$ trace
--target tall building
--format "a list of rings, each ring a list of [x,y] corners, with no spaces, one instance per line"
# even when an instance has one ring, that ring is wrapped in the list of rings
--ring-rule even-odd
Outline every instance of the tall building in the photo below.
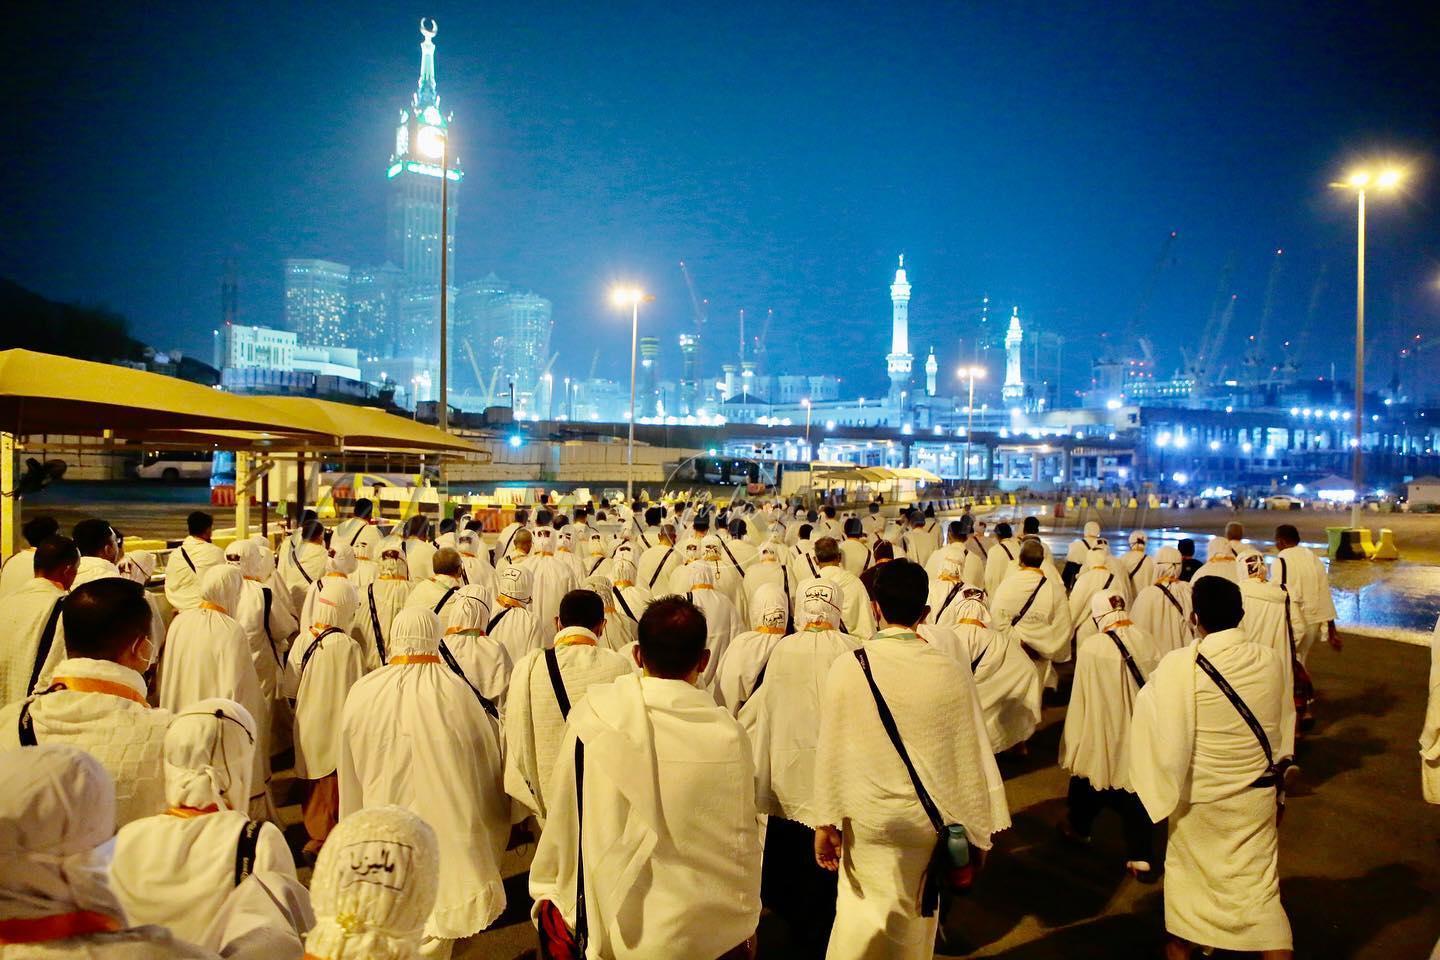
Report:
[[[659,339],[654,337],[641,337],[639,341],[640,366],[638,392],[636,403],[636,417],[653,418],[664,414],[661,409],[658,372],[660,345]]]
[[[348,316],[353,344],[365,358],[380,358],[394,356],[400,329],[401,298],[404,287],[404,273],[391,263],[377,268],[356,268],[351,271],[348,294]]]
[[[926,395],[933,398],[937,392],[938,361],[935,355],[933,346],[932,345],[925,364],[926,380]]]
[[[285,328],[297,334],[300,342],[313,345],[342,347],[350,345],[350,326],[346,323],[350,269],[347,265],[319,259],[286,259],[284,263],[285,285]]]
[[[1014,307],[1005,338],[1006,362],[1006,375],[1002,390],[1002,398],[1008,406],[1017,406],[1025,400],[1025,389],[1021,367],[1021,349],[1023,341],[1023,334],[1018,316],[1018,307]]]
[[[888,404],[892,409],[900,410],[904,403],[904,396],[909,389],[913,359],[908,347],[908,306],[911,294],[911,286],[908,282],[901,254],[899,258],[899,264],[894,281],[890,286],[892,305],[892,346],[887,358],[887,370],[890,381]]]
[[[442,114],[435,76],[435,20],[420,20],[422,38],[420,74],[410,108],[400,110],[394,150],[387,171],[389,182],[386,258],[399,267],[410,283],[438,285],[441,220],[441,161],[445,159],[443,175],[449,180],[448,199],[449,211],[445,247],[452,278],[458,190],[463,179],[451,128],[451,115]]]
[[[678,416],[693,416],[699,413],[701,404],[699,398],[699,378],[698,361],[699,337],[695,334],[680,334],[679,341],[682,359],[682,370],[679,388],[678,409]]]

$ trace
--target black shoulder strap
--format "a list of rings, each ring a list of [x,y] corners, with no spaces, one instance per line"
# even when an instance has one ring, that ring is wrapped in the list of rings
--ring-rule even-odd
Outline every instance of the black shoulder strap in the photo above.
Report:
[[[450,587],[445,592],[435,606],[432,612],[438,616],[445,605],[457,591],[459,587]]]
[[[238,886],[243,880],[254,873],[257,854],[258,839],[264,821],[247,820],[240,832],[237,843],[234,871],[234,885]]]
[[[34,698],[27,698],[22,704],[18,715],[17,734],[19,747],[29,747],[38,745],[34,730],[34,721],[30,714],[30,709]]]
[[[1263,728],[1249,707],[1208,658],[1197,652],[1196,663],[1210,678],[1231,703],[1250,728],[1258,741],[1265,756],[1268,768],[1273,768],[1274,760],[1271,745]]]
[[[575,766],[577,825],[577,862],[575,924],[576,955],[582,957],[586,956],[588,941],[588,917],[585,892],[583,841],[584,742],[577,736],[575,748]]]
[[[28,685],[24,691],[27,696],[34,691],[52,649],[65,598],[65,596],[57,598],[48,617],[40,637]]]
[[[485,631],[487,635],[491,634],[508,613],[515,608],[506,606],[491,617],[487,624]]]
[[[1021,621],[1033,604],[1046,582],[1046,577],[1042,575],[1039,582],[1017,614],[1012,618],[1011,625],[1012,627],[1016,625]]]
[[[183,546],[179,548],[179,553],[186,563],[194,573],[198,573],[198,570],[186,551]]]
[[[298,554],[298,549],[292,541],[290,548],[292,563],[301,574],[307,584],[314,584],[314,579],[305,569],[301,563]]]
[[[727,542],[723,538],[718,538],[720,544],[739,576],[743,578],[744,572],[741,566],[733,555],[733,553],[730,549]]]
[[[1185,614],[1183,606],[1164,583],[1156,583],[1161,591],[1181,616],[1184,620]]]
[[[268,642],[277,665],[282,663],[271,629],[270,623],[273,606],[273,591],[268,587],[262,586],[262,625]]]
[[[856,649],[854,654],[861,667],[874,698],[882,725],[905,766],[921,804],[937,832],[943,830],[945,825],[938,809],[923,785],[905,747],[892,714],[874,679],[866,652],[862,649]]]
[[[1282,587],[1287,587],[1288,577],[1288,568],[1286,559],[1283,557],[1278,557],[1281,573],[1280,581],[1279,585]]]
[[[820,574],[816,565],[812,554],[808,552],[802,552],[811,571],[814,577],[819,578]]]
[[[593,576],[596,572],[601,564],[608,558],[602,554],[602,555],[597,558],[587,574],[589,576]]]
[[[951,588],[947,594],[939,609],[935,614],[935,623],[939,623],[940,618],[963,586],[963,581],[957,581]]]
[[[664,568],[667,561],[674,552],[674,546],[671,546],[662,557],[653,574],[648,585],[649,588],[653,589],[655,584]]]
[[[1013,562],[1015,558],[1014,555],[1002,540],[998,544],[1005,553],[1009,561]]]
[[[1107,630],[1106,635],[1110,637],[1119,651],[1128,670],[1139,688],[1143,688],[1145,684],[1145,678],[1135,662],[1131,654],[1115,630]]]
[[[1108,590],[1111,586],[1115,577],[1112,571],[1107,577],[1107,579],[1103,585],[1101,590]]]
[[[622,588],[617,587],[613,589],[613,594],[622,611],[633,621],[638,624],[638,618],[633,611],[624,597]]]
[[[544,649],[544,656],[550,681],[563,719],[567,720],[571,709],[571,703],[563,681],[558,662],[558,657],[553,646]]]
[[[358,525],[355,533],[351,538],[349,542],[350,547],[354,547],[359,537],[364,531],[367,525],[366,523],[362,521]]]
[[[978,668],[984,657],[988,652],[990,645],[988,641],[979,654],[971,662],[972,676]]]
[[[439,645],[439,652],[442,659],[450,670],[466,684],[472,692],[486,713],[493,719],[499,719],[498,709],[495,704],[481,693],[468,678],[452,652],[442,638]]]
[[[302,677],[309,663],[321,644],[328,636],[336,634],[341,634],[345,632],[338,627],[331,626],[319,634],[310,645],[303,654],[299,674]]]
[[[1133,584],[1136,576],[1141,568],[1144,564],[1146,557],[1143,553],[1139,560],[1127,575],[1127,579]]]
[[[374,594],[374,582],[367,586],[367,603],[372,629],[374,635],[376,650],[382,665],[388,664],[383,633],[378,615],[378,611]]]

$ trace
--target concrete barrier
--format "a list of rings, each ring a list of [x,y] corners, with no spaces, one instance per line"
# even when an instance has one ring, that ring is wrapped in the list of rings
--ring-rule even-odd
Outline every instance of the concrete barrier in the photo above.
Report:
[[[1365,560],[1369,558],[1362,541],[1362,533],[1369,539],[1369,531],[1346,527],[1326,527],[1328,545],[1327,552],[1330,559],[1339,561],[1352,560]]]
[[[1389,528],[1381,528],[1380,533],[1380,541],[1372,555],[1372,560],[1383,561],[1393,561],[1401,558],[1395,540],[1393,530]]]
[[[1375,556],[1377,549],[1372,536],[1372,531],[1368,528],[1360,528],[1359,532],[1360,536],[1360,545],[1365,554],[1365,558],[1370,559]]]

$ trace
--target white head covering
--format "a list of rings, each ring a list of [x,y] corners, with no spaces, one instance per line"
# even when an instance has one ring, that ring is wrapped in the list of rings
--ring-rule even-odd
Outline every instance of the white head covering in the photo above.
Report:
[[[463,555],[478,555],[480,540],[480,536],[476,531],[464,530],[456,533],[456,543],[458,551]]]
[[[471,630],[478,630],[483,632],[489,621],[490,613],[484,590],[480,585],[471,584],[460,587],[452,601],[445,608],[444,634],[448,634]]]
[[[326,567],[327,571],[347,575],[353,574],[359,565],[354,549],[347,542],[332,546]]]
[[[1238,557],[1244,565],[1247,576],[1252,579],[1263,580],[1268,579],[1268,570],[1265,556],[1252,546],[1242,545],[1237,552]]]
[[[591,556],[605,556],[604,541],[604,536],[598,531],[592,531],[587,538]]]
[[[705,559],[718,562],[721,558],[723,549],[720,538],[713,534],[709,534],[701,542],[701,546]]]
[[[331,833],[317,860],[310,892],[317,923],[306,936],[306,952],[317,957],[353,957],[368,960],[411,960],[418,957],[424,926],[436,900],[439,884],[439,851],[435,833],[419,816],[399,806],[385,806],[360,810],[345,817]]]
[[[276,570],[276,560],[274,551],[268,539],[258,533],[249,538],[258,549],[265,566],[265,572],[262,579],[268,579]]]
[[[963,557],[945,556],[943,561],[939,578],[946,581],[957,582],[963,579],[965,561]]]
[[[840,592],[834,584],[824,579],[812,579],[804,584],[800,592],[801,603],[799,608],[804,626],[820,623],[828,623],[833,629],[841,622]]]
[[[989,611],[985,603],[985,591],[981,588],[966,585],[962,587],[960,603],[956,609],[956,628],[974,625],[958,623],[967,620],[977,621],[988,626],[990,619]]]
[[[1088,521],[1083,528],[1084,537],[1089,538],[1098,538],[1101,533],[1101,528],[1099,523],[1095,521]]]
[[[1088,568],[1106,568],[1109,563],[1109,554],[1108,550],[1102,547],[1098,547],[1086,551],[1085,566]]]
[[[176,713],[165,735],[163,753],[166,801],[170,806],[202,809],[213,804],[223,809],[244,811],[248,808],[256,732],[256,724],[250,712],[237,702],[220,697],[196,702]]]
[[[1233,558],[1237,554],[1231,541],[1222,536],[1211,537],[1207,547],[1207,560],[1223,557]]]
[[[95,757],[73,746],[51,743],[0,752],[0,781],[6,785],[0,793],[0,919],[33,919],[84,910],[105,914],[123,922],[124,912],[108,885],[109,845],[115,830],[115,793],[112,778]]]
[[[787,598],[781,587],[773,583],[766,583],[756,590],[752,605],[752,623],[754,629],[766,628],[783,630],[787,625],[789,617]]]
[[[434,655],[438,653],[441,634],[440,620],[426,607],[406,607],[397,613],[391,627],[391,636],[389,640],[389,652],[392,658],[398,655]]]
[[[630,559],[620,556],[618,552],[611,565],[612,584],[618,584],[622,582],[633,585],[637,572],[635,564]]]
[[[760,545],[759,550],[759,555],[762,562],[778,562],[781,555],[781,544],[774,540],[767,540]]]
[[[622,558],[633,559],[634,551],[634,547],[633,542],[627,540],[616,546],[614,553],[614,557],[617,561]]]
[[[349,629],[354,619],[358,606],[358,597],[353,585],[347,578],[325,578],[320,583],[320,588],[313,604],[310,627],[337,627],[343,629]]]
[[[498,596],[503,596],[526,604],[531,600],[533,587],[531,574],[529,570],[517,565],[510,565],[498,579],[496,590]]]
[[[243,577],[250,579],[265,579],[269,576],[265,572],[266,563],[261,555],[261,548],[252,539],[235,540],[226,547],[225,554],[227,561],[239,569]]]
[[[129,551],[117,564],[122,575],[142,585],[147,583],[153,574],[157,564],[154,553],[146,550]]]
[[[380,554],[377,566],[377,577],[396,577],[408,579],[408,566],[403,551],[397,548],[387,548]]]
[[[568,524],[557,533],[557,544],[558,548],[568,549],[573,551],[574,543],[574,528],[573,524]]]
[[[701,558],[701,553],[700,544],[693,539],[686,542],[682,551],[682,559],[683,563],[688,565],[693,563]]]
[[[1091,598],[1091,616],[1098,629],[1102,631],[1110,629],[1116,621],[1128,618],[1123,596],[1115,591],[1099,591]]]
[[[200,577],[201,600],[219,606],[225,614],[232,617],[236,614],[238,602],[243,585],[243,576],[238,568],[227,563],[223,563],[206,568]]]
[[[588,589],[599,595],[607,612],[613,611],[615,606],[614,595],[614,587],[612,581],[607,577],[599,574],[587,577],[582,585],[583,589]]]
[[[709,586],[713,587],[716,578],[714,569],[711,565],[703,563],[692,563],[687,569],[690,584],[692,588],[699,585]]]
[[[1143,549],[1148,544],[1148,538],[1146,534],[1143,530],[1133,530],[1128,537],[1128,543],[1132,548],[1138,546]]]
[[[1178,577],[1183,563],[1183,558],[1177,548],[1168,546],[1160,549],[1155,556],[1155,560],[1157,577]]]
[[[544,526],[535,530],[532,535],[533,543],[533,552],[537,554],[553,554],[555,550],[555,532],[553,528],[548,526]]]

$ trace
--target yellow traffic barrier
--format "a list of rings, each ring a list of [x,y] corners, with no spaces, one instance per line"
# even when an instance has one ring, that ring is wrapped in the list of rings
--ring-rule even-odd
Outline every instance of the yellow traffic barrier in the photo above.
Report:
[[[1375,560],[1390,561],[1401,559],[1395,540],[1393,530],[1389,528],[1381,528],[1380,533],[1380,541],[1370,558]]]
[[[1359,532],[1360,534],[1360,545],[1364,552],[1366,557],[1373,559],[1377,551],[1377,547],[1373,539],[1371,530],[1368,528],[1361,528]]]
[[[1075,508],[1075,502],[1073,498],[1067,496],[1065,502],[1065,506],[1068,511]]]
[[[1138,500],[1132,496],[1129,500],[1127,505],[1129,509],[1138,509]]]

